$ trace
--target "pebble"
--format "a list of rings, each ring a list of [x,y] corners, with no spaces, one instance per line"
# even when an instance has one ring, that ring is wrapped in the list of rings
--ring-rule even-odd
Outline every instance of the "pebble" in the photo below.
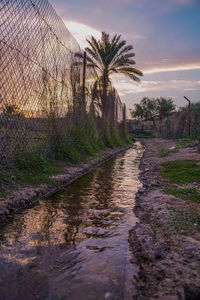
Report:
[[[111,295],[111,293],[110,292],[106,292],[105,295],[105,299],[109,298]]]
[[[147,189],[149,188],[149,184],[143,184],[143,187]]]
[[[140,189],[139,188],[138,193],[142,195],[143,193],[144,195],[144,190]]]
[[[195,251],[197,249],[195,245],[191,244],[187,244],[189,245],[186,245],[185,250],[190,251]]]
[[[167,149],[171,151],[176,150],[176,147],[175,146],[171,147]]]
[[[157,261],[158,260],[162,259],[162,253],[160,251],[156,251],[158,252],[155,252],[154,257]]]

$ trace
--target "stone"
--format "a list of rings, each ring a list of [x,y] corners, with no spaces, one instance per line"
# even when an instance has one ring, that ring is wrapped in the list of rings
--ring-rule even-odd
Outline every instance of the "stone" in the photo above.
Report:
[[[154,257],[157,261],[158,260],[162,259],[162,255],[161,251],[156,251],[154,255]]]
[[[144,190],[140,189],[139,188],[138,192],[140,195],[144,194]]]
[[[195,251],[197,249],[195,245],[191,244],[187,244],[189,245],[186,245],[185,250],[190,251]]]
[[[111,295],[111,293],[110,292],[106,292],[105,295],[105,297],[103,298],[108,299]]]
[[[147,189],[149,188],[149,184],[143,184],[143,187]]]
[[[176,150],[176,147],[175,146],[171,147],[167,149],[171,151]]]

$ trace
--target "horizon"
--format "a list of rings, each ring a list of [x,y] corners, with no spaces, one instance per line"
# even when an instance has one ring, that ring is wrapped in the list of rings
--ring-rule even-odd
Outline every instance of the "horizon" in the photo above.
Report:
[[[112,35],[116,33],[122,35],[122,38],[134,47],[136,65],[144,74],[140,84],[135,83],[123,76],[119,75],[112,76],[112,80],[120,96],[122,101],[126,103],[128,109],[133,108],[134,104],[139,102],[144,97],[167,97],[172,98],[177,106],[183,106],[187,103],[182,96],[187,96],[193,102],[200,101],[200,37],[199,33],[200,23],[199,13],[200,13],[200,0],[168,0],[161,4],[158,0],[153,0],[147,7],[147,0],[127,0],[122,2],[122,0],[113,0],[114,4],[99,0],[95,1],[87,0],[83,3],[79,0],[73,2],[69,1],[67,3],[63,0],[50,0],[50,2],[69,30],[73,35],[83,50],[87,44],[86,39],[92,35],[99,40],[102,30]],[[104,10],[106,5],[108,9]]]

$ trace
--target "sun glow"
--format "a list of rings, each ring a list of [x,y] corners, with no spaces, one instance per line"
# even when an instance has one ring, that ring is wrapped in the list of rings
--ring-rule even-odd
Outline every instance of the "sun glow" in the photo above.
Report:
[[[70,31],[77,41],[82,49],[88,46],[86,39],[90,38],[91,35],[98,39],[101,37],[101,32],[94,28],[84,24],[76,22],[71,21],[69,22],[65,22],[65,24],[67,27],[69,31]]]

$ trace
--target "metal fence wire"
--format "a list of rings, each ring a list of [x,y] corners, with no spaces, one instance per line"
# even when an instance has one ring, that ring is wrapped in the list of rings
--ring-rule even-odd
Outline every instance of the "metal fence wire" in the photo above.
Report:
[[[76,63],[74,53],[81,51],[77,42],[67,29],[64,23],[47,0],[0,0],[0,157],[1,163],[6,163],[12,156],[15,150],[20,147],[27,149],[45,141],[48,142],[49,135],[53,125],[49,126],[49,120],[57,120],[57,128],[64,133],[73,125],[76,119],[85,118],[81,113],[85,108],[87,112],[93,113],[97,119],[101,119],[101,112],[99,95],[94,93],[93,86],[98,74],[87,69],[86,74],[85,103],[83,103],[82,92],[82,67]],[[110,116],[111,121],[116,122],[120,122],[124,117],[124,107],[116,91],[113,88],[109,95],[113,100],[111,101]]]

